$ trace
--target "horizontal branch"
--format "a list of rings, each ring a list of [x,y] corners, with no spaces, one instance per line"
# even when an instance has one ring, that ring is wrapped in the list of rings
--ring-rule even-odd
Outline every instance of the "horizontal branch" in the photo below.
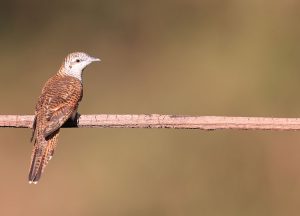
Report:
[[[103,114],[99,115],[81,115],[76,123],[69,121],[62,127],[73,127],[104,128],[163,128],[186,129],[194,129],[211,130],[222,129],[267,130],[300,130],[300,118],[275,118],[253,117],[230,117],[208,116],[190,116],[168,115],[151,114],[149,115],[116,115]],[[27,128],[32,128],[34,116],[30,115],[0,115],[0,127]]]

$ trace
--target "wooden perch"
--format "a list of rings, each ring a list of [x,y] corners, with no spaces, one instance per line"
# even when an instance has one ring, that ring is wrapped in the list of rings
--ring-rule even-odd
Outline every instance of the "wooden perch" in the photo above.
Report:
[[[208,130],[227,129],[260,130],[300,130],[300,118],[276,118],[254,117],[231,117],[209,116],[192,116],[170,115],[165,115],[153,114],[147,115],[143,114],[139,115],[124,115],[103,114],[99,115],[81,115],[78,119],[76,123],[69,121],[62,127],[67,127],[108,128],[163,128],[186,129],[195,129]],[[34,116],[30,115],[0,115],[0,127],[27,128],[32,128],[33,120]]]

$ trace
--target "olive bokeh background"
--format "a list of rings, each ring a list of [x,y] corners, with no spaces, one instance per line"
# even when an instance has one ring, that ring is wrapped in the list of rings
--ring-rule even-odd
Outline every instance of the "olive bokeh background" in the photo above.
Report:
[[[45,81],[57,71],[63,59],[69,52],[83,51],[102,59],[102,63],[90,65],[84,72],[84,97],[79,109],[80,114],[148,114],[152,113],[167,114],[283,117],[300,117],[299,93],[300,89],[300,24],[300,2],[295,0],[222,0],[125,1],[115,0],[106,1],[88,0],[61,1],[15,0],[1,1],[0,14],[0,114],[33,114],[35,104]],[[62,129],[56,154],[47,167],[39,185],[28,185],[27,178],[32,146],[29,142],[31,131],[27,129],[1,129],[0,130],[0,174],[0,215],[113,215],[173,215],[229,215],[299,215],[300,171],[300,132],[248,131],[212,131],[153,129]]]

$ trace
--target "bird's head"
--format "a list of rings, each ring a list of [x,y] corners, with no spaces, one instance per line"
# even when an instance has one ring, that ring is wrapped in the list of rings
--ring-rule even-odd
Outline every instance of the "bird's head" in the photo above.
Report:
[[[87,54],[83,52],[73,52],[75,53],[70,53],[65,59],[62,65],[63,70],[65,74],[75,77],[81,80],[81,76],[82,72],[87,66],[93,62],[100,61],[100,59],[98,58],[92,57]]]

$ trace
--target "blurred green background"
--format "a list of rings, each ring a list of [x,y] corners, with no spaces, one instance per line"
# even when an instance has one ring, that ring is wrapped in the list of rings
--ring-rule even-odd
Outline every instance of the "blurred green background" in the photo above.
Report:
[[[99,114],[103,113],[124,114],[160,113],[165,114],[285,117],[300,117],[299,93],[300,89],[300,42],[300,2],[295,0],[220,0],[104,1],[90,0],[60,1],[16,0],[1,1],[0,14],[0,82],[1,114],[33,114],[35,104],[45,81],[57,71],[63,59],[69,52],[84,51],[102,59],[102,63],[89,66],[84,73],[84,97],[79,110],[80,114]],[[48,166],[39,184],[29,186],[27,179],[32,146],[29,142],[31,131],[27,129],[0,129],[0,173],[0,215],[104,215],[109,216],[124,215],[137,216],[184,215],[226,215],[230,216],[241,215],[300,215],[300,132],[244,131],[216,131],[208,132],[193,130],[147,129],[63,129],[55,156]]]

